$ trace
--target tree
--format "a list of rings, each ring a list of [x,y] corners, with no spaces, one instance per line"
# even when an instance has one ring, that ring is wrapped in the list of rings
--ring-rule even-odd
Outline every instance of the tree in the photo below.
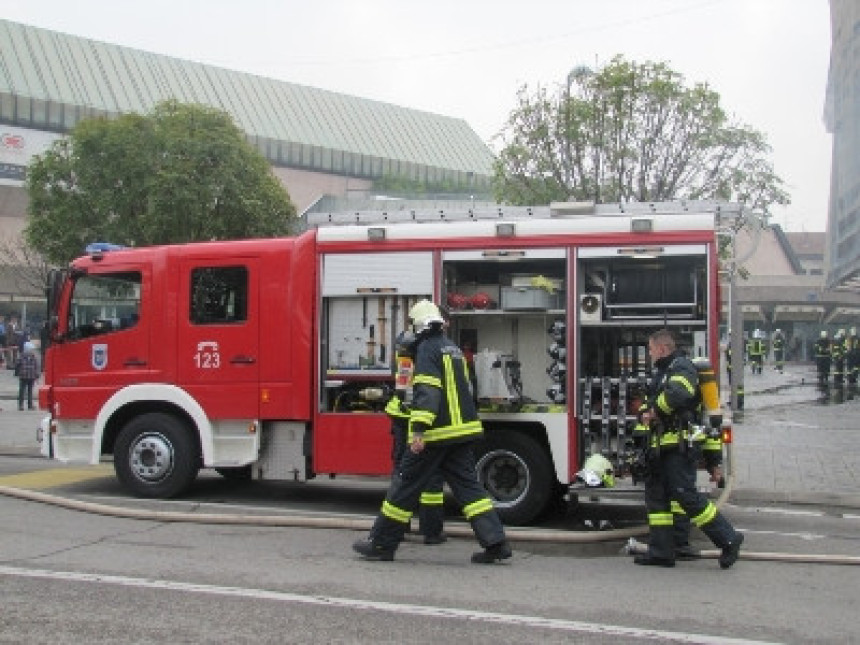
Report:
[[[167,101],[156,106],[149,115],[127,114],[114,119],[99,118],[80,122],[65,139],[58,140],[46,153],[35,158],[28,169],[29,221],[25,234],[27,241],[50,262],[64,264],[82,253],[88,242],[108,241],[131,246],[284,235],[290,232],[295,210],[286,191],[272,173],[268,162],[250,145],[227,113],[203,106]]]
[[[8,280],[11,287],[15,289],[15,293],[30,296],[39,296],[43,294],[51,266],[46,263],[39,253],[29,246],[22,234],[8,234],[0,237],[0,272]]]
[[[500,136],[504,144],[493,169],[496,200],[521,205],[567,200],[605,202],[717,199],[744,202],[749,209],[767,214],[771,204],[789,204],[789,198],[766,156],[771,151],[762,133],[730,120],[720,105],[720,96],[703,84],[685,87],[683,77],[662,63],[635,64],[619,56],[596,72],[583,67],[572,70],[565,86],[552,96],[540,86],[532,96],[524,86],[518,94],[518,102]]]

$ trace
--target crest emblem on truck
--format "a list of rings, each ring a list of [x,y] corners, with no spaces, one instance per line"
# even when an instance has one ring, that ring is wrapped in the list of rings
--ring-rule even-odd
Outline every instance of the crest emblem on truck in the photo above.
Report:
[[[108,344],[95,344],[92,346],[91,363],[93,368],[97,370],[103,370],[107,366],[108,360]]]

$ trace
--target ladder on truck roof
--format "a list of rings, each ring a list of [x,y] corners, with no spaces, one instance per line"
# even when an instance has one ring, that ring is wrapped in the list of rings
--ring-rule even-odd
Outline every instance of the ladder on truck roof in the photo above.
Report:
[[[386,223],[435,223],[449,221],[566,219],[584,217],[617,215],[622,216],[658,214],[680,214],[713,213],[716,226],[721,220],[737,218],[741,213],[743,205],[731,202],[695,200],[689,201],[654,202],[627,202],[607,204],[595,204],[591,202],[554,202],[547,206],[501,206],[489,208],[445,210],[440,208],[432,209],[393,209],[306,213],[308,227],[338,225],[360,225]]]

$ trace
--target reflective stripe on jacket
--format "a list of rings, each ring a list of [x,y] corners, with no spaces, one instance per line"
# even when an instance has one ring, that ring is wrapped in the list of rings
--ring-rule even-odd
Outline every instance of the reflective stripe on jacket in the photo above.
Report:
[[[652,383],[650,400],[660,419],[663,431],[652,436],[652,446],[677,446],[680,441],[685,441],[689,435],[689,422],[695,418],[695,412],[700,404],[698,371],[690,359],[679,349],[670,355],[657,360],[655,364],[656,372]],[[707,435],[701,435],[700,440],[704,441]]]
[[[426,444],[454,443],[479,439],[483,434],[483,428],[478,416],[471,390],[467,363],[460,348],[440,332],[431,332],[418,342],[413,379],[413,399],[409,423],[409,442],[415,432],[422,432]]]

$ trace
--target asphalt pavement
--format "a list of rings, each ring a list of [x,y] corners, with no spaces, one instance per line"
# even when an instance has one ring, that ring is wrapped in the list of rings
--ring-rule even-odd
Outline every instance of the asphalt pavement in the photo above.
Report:
[[[855,387],[817,387],[814,364],[789,362],[782,373],[767,364],[762,374],[751,374],[748,367],[744,376],[744,405],[742,411],[727,411],[733,422],[733,444],[727,465],[733,474],[730,502],[743,504],[770,503],[826,505],[860,509],[860,398]],[[18,381],[10,370],[0,368],[0,455],[39,455],[35,431],[44,411],[17,410]],[[724,402],[728,392],[723,374]]]

